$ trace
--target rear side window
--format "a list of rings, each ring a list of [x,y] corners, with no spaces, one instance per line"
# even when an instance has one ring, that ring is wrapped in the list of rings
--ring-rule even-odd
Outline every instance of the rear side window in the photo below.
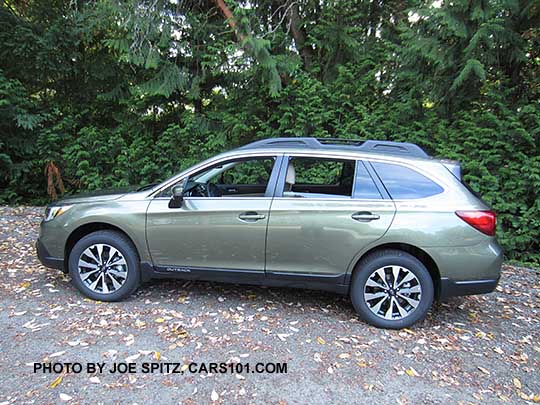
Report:
[[[384,163],[372,162],[373,166],[388,192],[393,199],[415,199],[429,197],[443,192],[443,188],[423,175],[412,169],[399,165]]]
[[[326,158],[302,157],[293,156],[289,159],[288,164],[283,196],[287,197],[306,198],[351,198],[355,172],[355,166],[356,162],[353,160],[346,160]]]

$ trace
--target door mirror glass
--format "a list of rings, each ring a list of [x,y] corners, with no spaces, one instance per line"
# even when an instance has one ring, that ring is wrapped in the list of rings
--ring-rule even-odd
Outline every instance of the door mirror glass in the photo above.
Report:
[[[184,190],[184,186],[182,183],[181,185],[177,185],[172,188],[172,197],[175,198],[183,198]]]
[[[180,184],[173,186],[171,192],[172,192],[172,196],[168,204],[169,208],[180,208],[182,205],[184,194],[185,186],[187,182],[187,179]]]

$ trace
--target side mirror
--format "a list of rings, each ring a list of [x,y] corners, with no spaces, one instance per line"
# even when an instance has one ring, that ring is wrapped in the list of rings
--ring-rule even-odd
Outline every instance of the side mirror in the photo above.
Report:
[[[172,196],[169,202],[168,207],[171,208],[180,208],[182,205],[184,193],[184,187],[185,183],[184,181],[181,185],[177,185],[172,188]]]

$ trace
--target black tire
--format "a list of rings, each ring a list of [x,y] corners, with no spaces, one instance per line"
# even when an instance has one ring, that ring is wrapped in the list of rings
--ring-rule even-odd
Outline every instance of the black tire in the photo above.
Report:
[[[390,329],[399,329],[408,327],[421,320],[425,317],[433,302],[434,296],[434,290],[433,281],[429,272],[420,260],[408,253],[400,250],[388,249],[384,249],[370,254],[361,260],[353,274],[350,293],[353,306],[361,318],[366,322],[376,327]],[[407,315],[397,319],[387,319],[374,313],[370,308],[364,297],[364,292],[369,278],[375,271],[387,266],[398,266],[406,269],[412,273],[417,279],[421,289],[420,301],[416,307]],[[392,313],[396,313],[399,317],[399,313],[392,309]],[[378,299],[368,301],[377,303]],[[405,274],[401,272],[400,275]]]
[[[104,230],[94,232],[85,236],[78,241],[70,252],[68,263],[69,271],[74,285],[86,296],[92,299],[102,301],[120,301],[131,295],[140,285],[140,274],[139,257],[136,249],[130,239],[123,234],[115,231]],[[81,255],[86,249],[95,244],[105,244],[113,247],[119,251],[125,259],[127,266],[127,276],[120,288],[113,292],[107,293],[101,293],[93,290],[84,283],[79,272],[78,262]]]

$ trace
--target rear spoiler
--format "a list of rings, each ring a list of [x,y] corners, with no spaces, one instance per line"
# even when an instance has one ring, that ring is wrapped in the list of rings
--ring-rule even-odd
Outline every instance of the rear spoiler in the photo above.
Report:
[[[459,161],[449,160],[441,160],[441,162],[446,168],[448,170],[461,182],[462,180],[462,172],[461,165]]]

